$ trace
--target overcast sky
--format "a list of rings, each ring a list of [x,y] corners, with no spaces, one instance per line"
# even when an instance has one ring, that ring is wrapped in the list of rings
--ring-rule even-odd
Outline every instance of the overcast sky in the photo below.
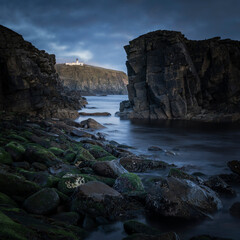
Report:
[[[46,50],[47,52],[55,54],[58,63],[74,61],[77,57],[86,63],[94,65],[126,71],[125,62],[126,56],[123,46],[128,44],[129,41],[139,36],[148,32],[161,29],[181,31],[188,39],[203,39],[218,36],[240,40],[240,0],[120,0],[0,0],[0,23],[23,35],[24,39],[33,43],[37,48]]]

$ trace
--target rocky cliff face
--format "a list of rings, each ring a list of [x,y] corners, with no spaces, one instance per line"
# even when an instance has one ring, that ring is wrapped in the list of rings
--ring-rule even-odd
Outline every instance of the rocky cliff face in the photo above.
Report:
[[[84,103],[80,95],[76,93],[71,95],[63,91],[63,87],[59,83],[59,79],[54,67],[55,63],[55,56],[39,50],[30,43],[25,41],[22,36],[0,25],[0,110],[25,113],[29,113],[32,115],[40,115],[44,117],[77,117],[77,113],[76,109],[80,109]]]
[[[127,55],[127,63],[129,83],[128,88],[128,93],[130,102],[134,111],[130,114],[130,118],[173,119],[179,118],[184,119],[223,120],[234,120],[239,119],[240,107],[240,42],[227,39],[222,41],[219,37],[211,39],[198,41],[187,40],[181,32],[167,31],[155,31],[139,37],[130,42],[125,48]]]
[[[63,64],[56,64],[56,70],[59,76],[62,81],[64,86],[66,86],[71,89],[75,90],[75,89],[79,90],[82,94],[86,95],[103,94],[127,94],[127,88],[126,90],[127,80],[127,75],[123,72],[87,65],[81,66],[70,66]]]

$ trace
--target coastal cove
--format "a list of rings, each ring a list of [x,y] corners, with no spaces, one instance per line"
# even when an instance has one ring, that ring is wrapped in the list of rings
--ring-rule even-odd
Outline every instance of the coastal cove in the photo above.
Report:
[[[80,112],[109,112],[112,116],[90,116],[105,127],[107,127],[99,131],[104,134],[106,139],[118,142],[118,143],[133,147],[126,150],[138,155],[144,155],[144,157],[151,159],[164,161],[170,164],[174,164],[188,174],[199,176],[204,180],[214,175],[225,174],[230,174],[231,172],[227,165],[228,161],[239,159],[240,153],[240,125],[232,123],[210,123],[186,120],[187,121],[174,120],[142,121],[121,119],[114,114],[119,110],[119,103],[127,99],[127,95],[110,95],[106,96],[87,96],[88,105]],[[233,217],[229,214],[229,209],[234,202],[239,201],[240,187],[232,186],[237,193],[237,196],[233,198],[220,197],[223,203],[223,208],[213,215],[213,219],[194,222],[186,222],[169,220],[158,218],[151,216],[144,217],[140,215],[138,220],[157,228],[162,232],[174,231],[179,235],[181,239],[187,239],[198,235],[205,234],[239,240],[239,232],[238,228],[240,220]],[[117,222],[112,224],[100,227],[90,235],[88,239],[120,239],[126,235],[123,229],[122,222]],[[153,170],[142,173],[137,173],[143,182],[152,177],[163,177],[169,174],[164,170]],[[160,147],[162,151],[149,151],[148,148],[154,146]],[[80,122],[89,118],[88,116],[81,116],[75,121]]]

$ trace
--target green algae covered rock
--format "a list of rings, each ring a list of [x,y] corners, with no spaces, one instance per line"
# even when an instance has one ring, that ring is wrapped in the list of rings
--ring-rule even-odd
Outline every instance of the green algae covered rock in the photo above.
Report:
[[[25,151],[25,148],[20,143],[13,141],[6,144],[5,149],[11,156],[12,157],[14,161],[21,161],[22,158]]]
[[[118,192],[123,193],[136,192],[140,192],[144,191],[144,188],[141,179],[136,174],[132,173],[125,173],[116,179],[114,186],[114,190],[115,188]]]
[[[12,163],[12,159],[11,155],[2,148],[0,146],[0,163],[10,165]]]
[[[0,192],[0,205],[7,205],[16,207],[17,206],[16,202],[11,199],[10,197],[5,194]]]
[[[64,151],[62,149],[55,147],[51,147],[47,150],[50,150],[54,155],[59,157],[59,156],[63,155]]]
[[[57,193],[54,189],[50,188],[45,188],[39,191],[27,198],[24,202],[24,208],[29,212],[34,214],[38,214],[43,215],[48,214],[55,210],[60,202],[60,199]]]
[[[4,173],[0,172],[0,187],[1,191],[9,196],[14,196],[21,197],[25,198],[34,193],[41,189],[40,188],[37,184],[26,180],[22,177],[20,177],[16,175],[8,173]]]

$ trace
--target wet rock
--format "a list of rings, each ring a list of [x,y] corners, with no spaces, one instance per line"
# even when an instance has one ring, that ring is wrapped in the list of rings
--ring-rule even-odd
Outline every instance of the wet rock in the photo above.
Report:
[[[116,179],[116,180],[113,187],[116,190],[121,193],[137,192],[141,192],[144,191],[144,188],[140,178],[135,174],[131,173],[125,173]]]
[[[230,210],[229,210],[231,215],[235,217],[240,218],[240,202],[236,202],[231,206]]]
[[[77,225],[79,220],[80,220],[80,215],[78,213],[74,212],[61,212],[63,213],[59,213],[51,217],[54,219],[58,221],[63,222],[67,224],[73,225]]]
[[[44,171],[47,170],[47,166],[44,164],[36,162],[34,162],[30,165],[35,169],[40,171]]]
[[[236,160],[232,160],[234,161],[229,161],[228,164],[228,166],[231,170],[233,172],[239,175],[240,175],[240,161]]]
[[[148,151],[165,151],[163,149],[157,146],[150,146],[149,148],[148,146]]]
[[[112,157],[111,161],[112,160],[116,157],[113,156],[102,147],[98,145],[88,144],[84,144],[83,147],[88,150],[93,157],[99,161],[103,161],[105,160],[104,158],[108,157]],[[108,158],[107,160],[109,160]]]
[[[74,136],[84,138],[92,138],[95,136],[85,131],[83,131],[79,129],[74,129],[71,131],[71,135]]]
[[[82,116],[111,116],[111,114],[107,112],[99,112],[91,113],[83,112],[79,112],[79,115]]]
[[[186,173],[179,169],[175,168],[171,168],[168,175],[170,177],[172,176],[173,177],[181,179],[186,179],[190,180],[194,182],[199,182],[197,178],[191,175]]]
[[[12,158],[10,154],[2,148],[0,146],[0,163],[10,165],[12,162]]]
[[[125,238],[122,239],[125,240],[180,240],[180,239],[176,233],[172,232],[166,232],[168,233],[164,233],[157,235],[149,235],[141,233],[137,234],[134,234],[129,236]]]
[[[8,196],[25,198],[34,193],[40,190],[40,187],[36,184],[32,182],[28,181],[23,178],[13,174],[8,173],[4,173],[0,172],[0,191],[3,193],[7,194]]]
[[[115,219],[119,217],[124,214],[126,202],[124,200],[121,194],[112,188],[105,184],[100,182],[95,181],[91,181],[79,187],[74,195],[74,197],[71,205],[71,209],[80,213],[81,214],[88,214],[94,218],[98,216],[104,217],[108,219]]]
[[[15,162],[11,165],[16,168],[21,168],[27,170],[30,168],[30,164],[29,163],[25,161],[26,162]]]
[[[223,179],[227,184],[232,185],[240,184],[240,175],[233,173],[231,174],[220,174],[219,177]]]
[[[171,217],[175,217],[189,219],[196,219],[205,217],[209,214],[213,213],[222,207],[221,201],[214,192],[210,189],[204,186],[199,186],[193,182],[189,180],[182,179],[178,179],[173,177],[168,177],[167,179],[161,182],[157,182],[149,191],[146,201],[147,208],[154,214],[159,215]]]
[[[228,196],[232,196],[232,197],[236,196],[236,191],[229,186],[225,181],[218,176],[213,176],[203,183],[207,186],[218,193],[218,194]]]
[[[101,176],[103,176],[112,178],[116,178],[120,176],[125,173],[128,173],[128,171],[124,168],[123,167],[119,162],[119,160],[111,160],[113,161],[108,161],[96,162],[92,167],[95,173]]]
[[[17,205],[15,201],[10,198],[10,197],[5,194],[0,192],[0,205],[5,205],[13,207],[17,207]]]
[[[50,188],[45,188],[27,198],[24,202],[24,208],[30,213],[42,215],[48,214],[54,211],[57,207],[60,201],[60,199],[58,195],[54,189]]]
[[[135,220],[131,220],[124,222],[124,224],[123,224],[125,232],[130,235],[132,234],[141,233],[145,234],[154,235],[160,234],[160,231],[151,227],[146,225],[146,224],[139,222]]]
[[[93,119],[92,118],[88,118],[88,119],[81,122],[80,123],[81,127],[84,128],[89,129],[87,128],[96,129],[100,129],[105,128],[105,127]]]
[[[82,227],[87,230],[91,230],[97,227],[97,224],[95,220],[87,214],[84,219],[83,222]]]
[[[135,156],[136,155],[128,155],[130,156],[122,157],[120,160],[120,164],[127,170],[131,172],[144,172],[148,170],[159,169],[163,169],[169,166],[167,163],[160,161],[149,160]]]
[[[232,240],[234,239],[226,238],[218,237],[207,235],[201,235],[193,237],[189,240]]]
[[[23,155],[25,151],[25,149],[20,143],[12,141],[13,142],[8,143],[5,147],[5,149],[11,156],[14,161],[21,161],[23,157]]]

